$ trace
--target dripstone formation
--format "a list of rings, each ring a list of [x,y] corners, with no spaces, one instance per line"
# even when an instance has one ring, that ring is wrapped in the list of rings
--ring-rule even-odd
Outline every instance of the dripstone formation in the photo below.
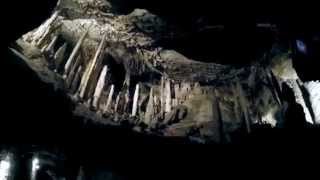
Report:
[[[73,115],[108,126],[121,126],[125,123],[130,124],[133,130],[145,134],[155,134],[160,136],[185,137],[201,142],[227,143],[232,141],[233,134],[237,132],[250,133],[254,127],[261,125],[267,125],[273,128],[282,128],[286,122],[286,113],[289,106],[287,102],[283,97],[283,85],[287,85],[294,94],[296,103],[300,106],[305,115],[305,123],[310,124],[320,124],[320,106],[319,81],[302,82],[292,64],[292,60],[289,55],[290,50],[273,51],[276,45],[266,53],[264,57],[241,67],[224,64],[202,62],[201,59],[191,59],[172,49],[166,49],[160,45],[164,39],[184,34],[183,30],[176,28],[158,16],[143,9],[136,9],[127,15],[118,14],[113,4],[104,0],[60,0],[50,18],[37,28],[26,34],[16,41],[16,47],[11,48],[12,52],[21,58],[44,82],[52,84],[55,89],[64,90],[74,105]]]

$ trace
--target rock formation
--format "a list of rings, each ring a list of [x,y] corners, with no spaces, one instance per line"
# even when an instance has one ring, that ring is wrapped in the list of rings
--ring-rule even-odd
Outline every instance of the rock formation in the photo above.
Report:
[[[301,82],[294,68],[288,50],[258,60],[243,67],[214,63],[207,63],[186,57],[173,49],[164,49],[158,43],[169,35],[178,36],[184,33],[177,29],[171,28],[166,21],[144,9],[135,9],[132,13],[125,15],[119,15],[112,10],[112,4],[104,0],[60,0],[51,17],[39,27],[23,36],[16,41],[18,49],[11,48],[12,52],[18,56],[34,70],[43,81],[51,83],[57,88],[64,90],[72,100],[75,106],[74,112],[75,116],[89,116],[88,119],[104,124],[120,126],[126,121],[133,125],[134,129],[146,134],[151,133],[168,136],[196,137],[202,141],[231,142],[231,134],[243,128],[245,133],[251,133],[253,125],[262,125],[267,124],[273,127],[280,127],[284,119],[283,112],[285,106],[280,96],[282,83],[289,85],[295,95],[296,102],[302,106],[305,114],[306,122],[311,124],[320,123],[319,101],[319,82]]]

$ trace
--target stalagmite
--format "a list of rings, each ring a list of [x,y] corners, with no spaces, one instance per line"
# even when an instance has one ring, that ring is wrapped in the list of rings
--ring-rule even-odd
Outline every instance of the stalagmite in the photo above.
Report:
[[[82,71],[82,69],[83,69],[81,65],[80,65],[75,75],[75,77],[72,82],[70,87],[70,91],[73,93],[75,93],[77,89],[77,87],[79,83]]]
[[[71,65],[72,65],[74,60],[78,54],[78,53],[83,42],[88,32],[88,30],[86,30],[82,35],[78,41],[72,52],[67,61],[64,68],[64,76],[67,76],[69,72]]]
[[[172,107],[171,106],[172,102],[170,101],[172,101],[171,92],[171,84],[169,80],[168,79],[165,83],[165,111],[166,113],[170,112]]]
[[[114,91],[114,85],[112,84],[110,89],[106,105],[104,111],[105,112],[109,112],[110,110],[111,102],[113,97]]]
[[[137,108],[138,103],[139,93],[139,82],[136,86],[134,95],[133,99],[132,114],[130,115],[135,116],[136,116],[138,107]]]
[[[67,47],[67,43],[64,43],[57,51],[54,56],[55,63],[56,69],[58,69],[62,63],[64,59]]]
[[[93,107],[96,108],[98,107],[99,97],[100,99],[101,94],[105,84],[106,75],[107,75],[108,68],[106,65],[104,66],[99,78],[94,94],[93,99]]]
[[[145,114],[144,122],[149,125],[154,117],[155,112],[154,107],[154,103],[153,88],[151,87],[150,91],[149,98]]]
[[[102,39],[97,50],[95,55],[93,59],[88,65],[84,74],[82,78],[79,90],[79,94],[81,98],[83,98],[91,75],[93,70],[97,63],[101,58],[99,58],[100,55],[104,48],[106,38],[106,34],[105,34]]]

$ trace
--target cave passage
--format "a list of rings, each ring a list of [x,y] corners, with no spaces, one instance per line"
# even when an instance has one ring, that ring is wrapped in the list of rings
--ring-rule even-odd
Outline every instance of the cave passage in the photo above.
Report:
[[[117,63],[114,58],[110,55],[106,55],[102,61],[103,65],[107,65],[108,67],[108,71],[111,72],[107,74],[111,74],[110,79],[110,84],[114,84],[115,86],[115,91],[118,92],[120,91],[122,87],[125,80],[125,77],[126,73],[124,65],[120,63]]]
[[[213,62],[223,64],[231,64],[243,66],[262,57],[264,53],[270,50],[271,44],[280,39],[280,43],[289,44],[298,37],[304,37],[308,34],[312,34],[320,30],[319,22],[317,24],[318,10],[311,6],[302,4],[291,3],[289,4],[273,0],[256,2],[202,1],[197,2],[164,0],[159,1],[141,0],[110,0],[114,6],[114,12],[120,14],[130,14],[135,8],[146,9],[152,13],[157,15],[177,28],[182,29],[188,34],[182,38],[174,37],[171,39],[165,39],[159,44],[165,48],[176,50],[191,59],[204,62]],[[266,28],[257,28],[258,23],[271,24],[275,24],[278,32],[272,32]],[[206,28],[206,27],[220,26],[224,28]]]
[[[244,66],[260,57],[271,48],[273,43],[275,39],[274,32],[266,29],[256,28],[253,23],[249,28],[243,27],[222,26],[221,25],[222,29],[215,30],[217,29],[208,30],[200,32],[191,32],[188,36],[181,38],[174,38],[163,41],[159,44],[166,49],[173,49],[177,51],[187,57],[194,60],[210,63],[229,64],[235,65]]]

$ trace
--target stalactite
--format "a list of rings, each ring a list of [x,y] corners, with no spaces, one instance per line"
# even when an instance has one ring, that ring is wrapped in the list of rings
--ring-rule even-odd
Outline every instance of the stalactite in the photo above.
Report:
[[[244,122],[248,133],[252,132],[251,131],[251,127],[250,116],[248,112],[247,101],[246,103],[245,94],[243,92],[241,85],[239,81],[238,80],[236,86],[237,90],[238,94],[239,92],[239,103],[243,113],[244,117]]]
[[[116,124],[120,126],[127,124],[129,128],[145,133],[186,137],[196,137],[204,141],[213,139],[219,142],[229,142],[229,134],[243,131],[252,132],[252,128],[265,123],[271,127],[282,123],[282,119],[290,113],[294,115],[302,105],[309,126],[313,123],[319,121],[317,95],[318,87],[305,88],[301,87],[303,83],[292,65],[289,49],[275,44],[270,51],[266,51],[264,57],[254,60],[266,49],[258,47],[259,54],[249,57],[256,62],[236,64],[224,61],[233,58],[228,53],[234,54],[238,62],[243,62],[238,53],[229,48],[225,53],[216,53],[198,43],[190,42],[208,37],[210,41],[217,38],[213,33],[210,20],[204,17],[194,19],[196,23],[192,29],[184,29],[190,27],[169,23],[170,18],[161,18],[161,13],[157,15],[142,9],[137,9],[129,14],[118,12],[118,7],[112,2],[107,6],[100,4],[103,0],[72,0],[72,4],[59,2],[51,17],[38,28],[28,33],[13,43],[17,51],[13,51],[20,60],[21,58],[40,80],[54,85],[54,93],[57,88],[61,88],[71,102],[70,114],[76,115],[77,119],[93,120],[96,124]],[[289,92],[294,91],[296,102],[301,105],[296,105],[291,96],[286,97],[278,86],[284,82],[290,85]],[[294,124],[298,126],[304,126],[303,122]],[[293,101],[282,102],[285,98]],[[225,37],[230,37],[228,29]],[[216,42],[219,50],[221,43]],[[207,59],[211,62],[202,62]]]
[[[161,108],[160,105],[161,103],[158,96],[156,95],[154,95],[154,102],[155,110],[155,114],[157,114],[161,112]]]
[[[171,89],[171,85],[170,80],[167,80],[165,83],[165,112],[167,113],[171,111],[172,105],[171,107],[172,103]]]
[[[121,93],[120,91],[116,98],[115,105],[115,111],[114,109],[115,113],[118,113],[119,105],[120,97]]]
[[[108,67],[105,65],[102,70],[96,87],[94,94],[93,101],[93,106],[94,108],[98,108],[98,104],[99,100],[100,97],[105,84],[106,76],[108,71]]]
[[[70,91],[71,93],[75,93],[78,87],[78,85],[80,81],[82,70],[83,69],[81,65],[78,67],[77,73],[76,71],[75,77],[72,82],[70,87]]]
[[[49,44],[45,49],[46,52],[50,53],[50,54],[54,52],[54,46],[55,46],[58,39],[58,35],[55,35]]]
[[[149,96],[149,100],[148,101],[146,110],[144,120],[145,124],[148,124],[149,125],[152,120],[153,119],[154,119],[155,110],[154,107],[154,101],[153,88],[151,87]]]
[[[216,123],[216,130],[219,132],[215,132],[217,137],[216,138],[218,142],[223,142],[224,140],[224,125],[221,116],[220,105],[219,107],[218,91],[214,89],[213,92],[213,98],[214,96],[212,107],[212,112],[216,114],[216,119],[212,120]]]
[[[123,85],[123,86],[128,87],[130,87],[130,81],[131,77],[130,79],[130,73],[128,72],[127,71],[125,75],[125,79]]]
[[[82,35],[78,41],[72,52],[67,61],[64,68],[64,77],[68,76],[68,75],[70,68],[74,62],[73,62],[77,55],[79,54],[80,48],[88,32],[88,30],[86,30]]]
[[[165,106],[165,93],[164,88],[165,80],[163,76],[161,77],[160,92],[160,103],[161,101],[160,107],[161,111],[160,109],[161,117],[164,118]]]
[[[66,52],[67,47],[67,43],[64,43],[56,52],[54,56],[55,64],[57,70],[61,65],[64,59]]]
[[[89,98],[94,96],[94,92],[96,88],[99,78],[100,73],[98,73],[102,71],[102,64],[100,60],[100,64],[93,70],[90,78],[89,79],[86,92],[84,98]]]
[[[92,73],[97,62],[98,61],[102,59],[99,57],[103,51],[105,43],[106,38],[106,34],[105,34],[102,39],[97,50],[95,55],[92,61],[90,61],[82,78],[79,91],[79,96],[83,99],[87,88],[88,82]]]
[[[139,82],[136,86],[133,99],[132,114],[130,115],[135,116],[136,116],[137,112],[138,105],[139,91]]]
[[[180,94],[180,85],[178,84],[174,84],[174,87],[175,99],[177,99],[178,102],[179,100],[181,95]]]
[[[265,72],[270,85],[271,85],[272,88],[271,89],[273,95],[278,104],[281,106],[281,101],[279,97],[279,95],[277,91],[276,86],[273,82],[272,77],[272,71],[268,69],[265,69]]]
[[[114,85],[112,84],[110,89],[106,105],[104,111],[105,112],[109,112],[111,107],[111,103],[113,98],[114,90]]]
[[[129,108],[130,98],[129,89],[127,86],[125,91],[126,93],[124,95],[124,112],[129,112]]]
[[[285,83],[291,88],[292,88],[293,91],[295,96],[296,102],[302,106],[305,116],[307,122],[311,124],[314,124],[313,120],[310,113],[309,109],[308,109],[306,104],[301,90],[296,80],[287,80]]]
[[[173,100],[172,98],[172,107],[176,107],[178,105],[178,101],[175,97]]]
[[[79,55],[76,59],[74,65],[73,65],[71,70],[70,71],[69,75],[66,77],[64,77],[68,88],[69,87],[71,86],[71,83],[74,78],[76,71],[78,67],[81,62],[81,58],[83,58]]]
[[[36,30],[33,34],[32,42],[31,43],[39,47],[40,47],[45,39],[48,35],[52,29],[56,20],[57,20],[59,13],[59,11],[55,11],[53,15],[43,24]]]
[[[320,82],[318,81],[311,81],[304,84],[304,85],[309,93],[309,99],[311,103],[311,107],[312,107],[314,113],[315,121],[316,124],[320,124]]]

